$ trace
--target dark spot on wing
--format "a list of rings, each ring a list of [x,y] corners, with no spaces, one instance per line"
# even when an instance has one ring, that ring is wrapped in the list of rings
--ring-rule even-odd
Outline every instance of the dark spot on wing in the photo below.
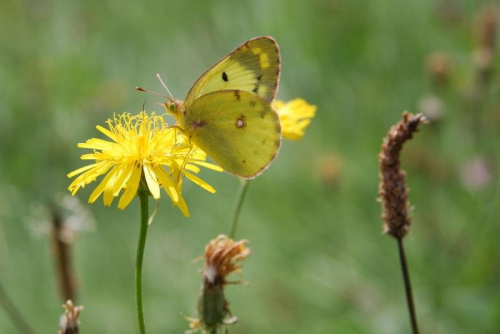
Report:
[[[257,93],[258,91],[259,85],[257,85],[252,91],[253,93]]]
[[[226,83],[228,81],[228,77],[226,73],[227,72],[223,72],[222,74],[222,78]]]
[[[258,76],[257,79],[259,81],[261,81],[262,77],[262,74]]]
[[[204,126],[207,124],[205,121],[194,121],[193,123],[193,127],[194,129],[192,130],[195,130]]]
[[[265,107],[260,113],[260,117],[263,118],[267,115],[268,111],[267,107],[266,109]]]
[[[235,90],[234,93],[237,100],[240,101],[241,97],[240,96],[240,92],[237,90]]]
[[[246,163],[246,160],[242,160],[242,163]]]

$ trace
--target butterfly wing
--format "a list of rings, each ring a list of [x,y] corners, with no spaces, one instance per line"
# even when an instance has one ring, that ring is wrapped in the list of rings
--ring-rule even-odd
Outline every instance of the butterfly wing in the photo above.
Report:
[[[198,98],[208,93],[221,90],[239,90],[253,93],[261,97],[264,101],[271,102],[275,95],[278,86],[280,70],[280,55],[278,46],[274,39],[270,37],[260,37],[249,40],[230,53],[202,75],[196,82],[188,93],[183,105],[183,110],[188,110],[193,102]]]
[[[278,115],[271,107],[269,103],[255,94],[249,92],[236,90],[224,90],[206,94],[195,100],[190,107],[186,115],[185,124],[187,132],[191,135],[192,140],[200,147],[217,163],[228,172],[246,178],[254,178],[268,166],[277,154],[281,143],[281,129]]]

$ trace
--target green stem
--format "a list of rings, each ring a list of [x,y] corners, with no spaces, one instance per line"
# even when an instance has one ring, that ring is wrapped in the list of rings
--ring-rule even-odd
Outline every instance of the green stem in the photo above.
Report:
[[[148,226],[149,194],[143,191],[139,191],[138,193],[140,201],[141,212],[141,216],[140,231],[137,250],[136,265],[136,298],[137,312],[140,330],[140,334],[145,334],[146,332],[143,312],[142,293],[142,274],[143,258],[146,241]]]
[[[232,239],[234,239],[238,222],[239,217],[241,210],[242,204],[244,200],[248,187],[249,184],[249,180],[241,178],[240,181],[240,187],[239,187],[235,203],[232,222],[232,225],[229,236]]]
[[[416,312],[414,304],[412,289],[410,279],[409,271],[408,267],[405,253],[403,245],[403,242],[402,238],[396,238],[398,243],[398,247],[401,267],[404,281],[407,300],[408,309],[410,317],[413,334],[418,334],[419,332],[416,316]]]

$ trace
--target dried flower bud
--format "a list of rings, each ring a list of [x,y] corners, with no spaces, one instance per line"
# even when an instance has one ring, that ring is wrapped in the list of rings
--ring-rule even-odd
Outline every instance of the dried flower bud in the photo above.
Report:
[[[427,95],[420,99],[418,106],[419,112],[423,114],[427,120],[433,124],[438,124],[444,117],[444,104],[442,100],[438,97],[433,95]]]
[[[79,334],[79,323],[78,319],[80,311],[84,310],[82,306],[74,306],[72,301],[68,300],[66,303],[61,306],[66,310],[60,319],[60,325],[59,334]]]
[[[490,184],[492,179],[492,174],[490,165],[486,159],[481,156],[477,156],[465,162],[461,169],[460,174],[460,178],[465,187],[472,191],[479,190]]]
[[[451,58],[448,53],[437,51],[430,54],[427,58],[427,69],[432,79],[435,83],[439,85],[443,85],[447,83],[453,66]]]
[[[315,174],[319,176],[319,180],[322,186],[327,190],[331,190],[335,188],[338,184],[342,170],[343,166],[343,162],[342,157],[332,152],[329,152],[324,154],[317,159],[316,164],[317,165]]]
[[[476,27],[476,33],[480,48],[487,49],[493,51],[494,49],[500,23],[500,5],[492,3],[488,3],[483,5],[478,14],[476,20],[477,20]]]
[[[408,189],[406,185],[405,173],[400,167],[400,152],[405,141],[412,138],[413,133],[417,131],[420,124],[426,120],[422,114],[413,115],[405,111],[403,114],[403,120],[392,127],[383,141],[382,150],[379,155],[380,173],[379,193],[383,207],[382,218],[385,222],[383,227],[384,231],[398,239],[402,238],[408,233],[411,222],[408,212],[409,211],[408,198]]]
[[[498,31],[500,27],[500,7],[496,4],[491,3],[483,5],[476,18],[476,33],[479,45],[474,55],[474,59],[477,70],[479,74],[479,79],[482,84],[485,84],[489,82],[493,69],[493,63],[495,50],[495,46],[498,35]]]
[[[193,333],[199,330],[205,332],[213,330],[225,325],[234,324],[238,319],[230,313],[228,301],[225,298],[224,289],[228,282],[225,278],[230,274],[236,272],[241,272],[240,262],[250,255],[250,250],[245,246],[248,241],[244,240],[236,242],[224,235],[220,235],[211,241],[206,245],[204,257],[205,261],[203,271],[203,281],[200,296],[198,302],[198,318],[186,318],[190,323],[190,330],[185,333]]]

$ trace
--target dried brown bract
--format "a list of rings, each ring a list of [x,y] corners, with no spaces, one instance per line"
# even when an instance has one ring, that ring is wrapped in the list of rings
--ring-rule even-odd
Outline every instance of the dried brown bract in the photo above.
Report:
[[[229,283],[240,283],[238,282],[229,282],[225,279],[230,273],[241,272],[240,262],[250,255],[250,249],[246,247],[248,240],[235,241],[224,235],[220,235],[209,242],[205,247],[203,277],[201,292],[198,302],[198,318],[185,317],[190,323],[190,329],[185,333],[194,333],[201,330],[204,333],[210,332],[219,328],[224,325],[229,325],[237,322],[237,317],[233,316],[229,308],[229,302],[225,299],[224,288]]]
[[[236,242],[224,235],[220,235],[208,243],[205,248],[205,261],[203,273],[205,280],[214,281],[218,275],[223,285],[227,284],[226,279],[225,281],[226,276],[234,272],[239,272],[241,269],[239,262],[245,259],[250,253],[250,249],[245,246],[248,242],[247,240],[242,240]]]
[[[382,218],[384,220],[383,231],[401,240],[408,232],[411,223],[411,219],[409,215],[408,194],[405,177],[405,171],[401,170],[400,163],[400,153],[405,142],[412,138],[413,134],[418,130],[420,124],[425,122],[425,117],[421,114],[413,115],[407,112],[403,112],[403,120],[391,127],[387,135],[383,140],[382,149],[379,155],[380,173],[379,193],[383,207]]]
[[[78,318],[80,313],[84,308],[81,306],[74,306],[72,301],[70,300],[61,306],[65,309],[65,313],[61,316],[60,321],[60,327],[59,334],[79,334],[79,323]]]

